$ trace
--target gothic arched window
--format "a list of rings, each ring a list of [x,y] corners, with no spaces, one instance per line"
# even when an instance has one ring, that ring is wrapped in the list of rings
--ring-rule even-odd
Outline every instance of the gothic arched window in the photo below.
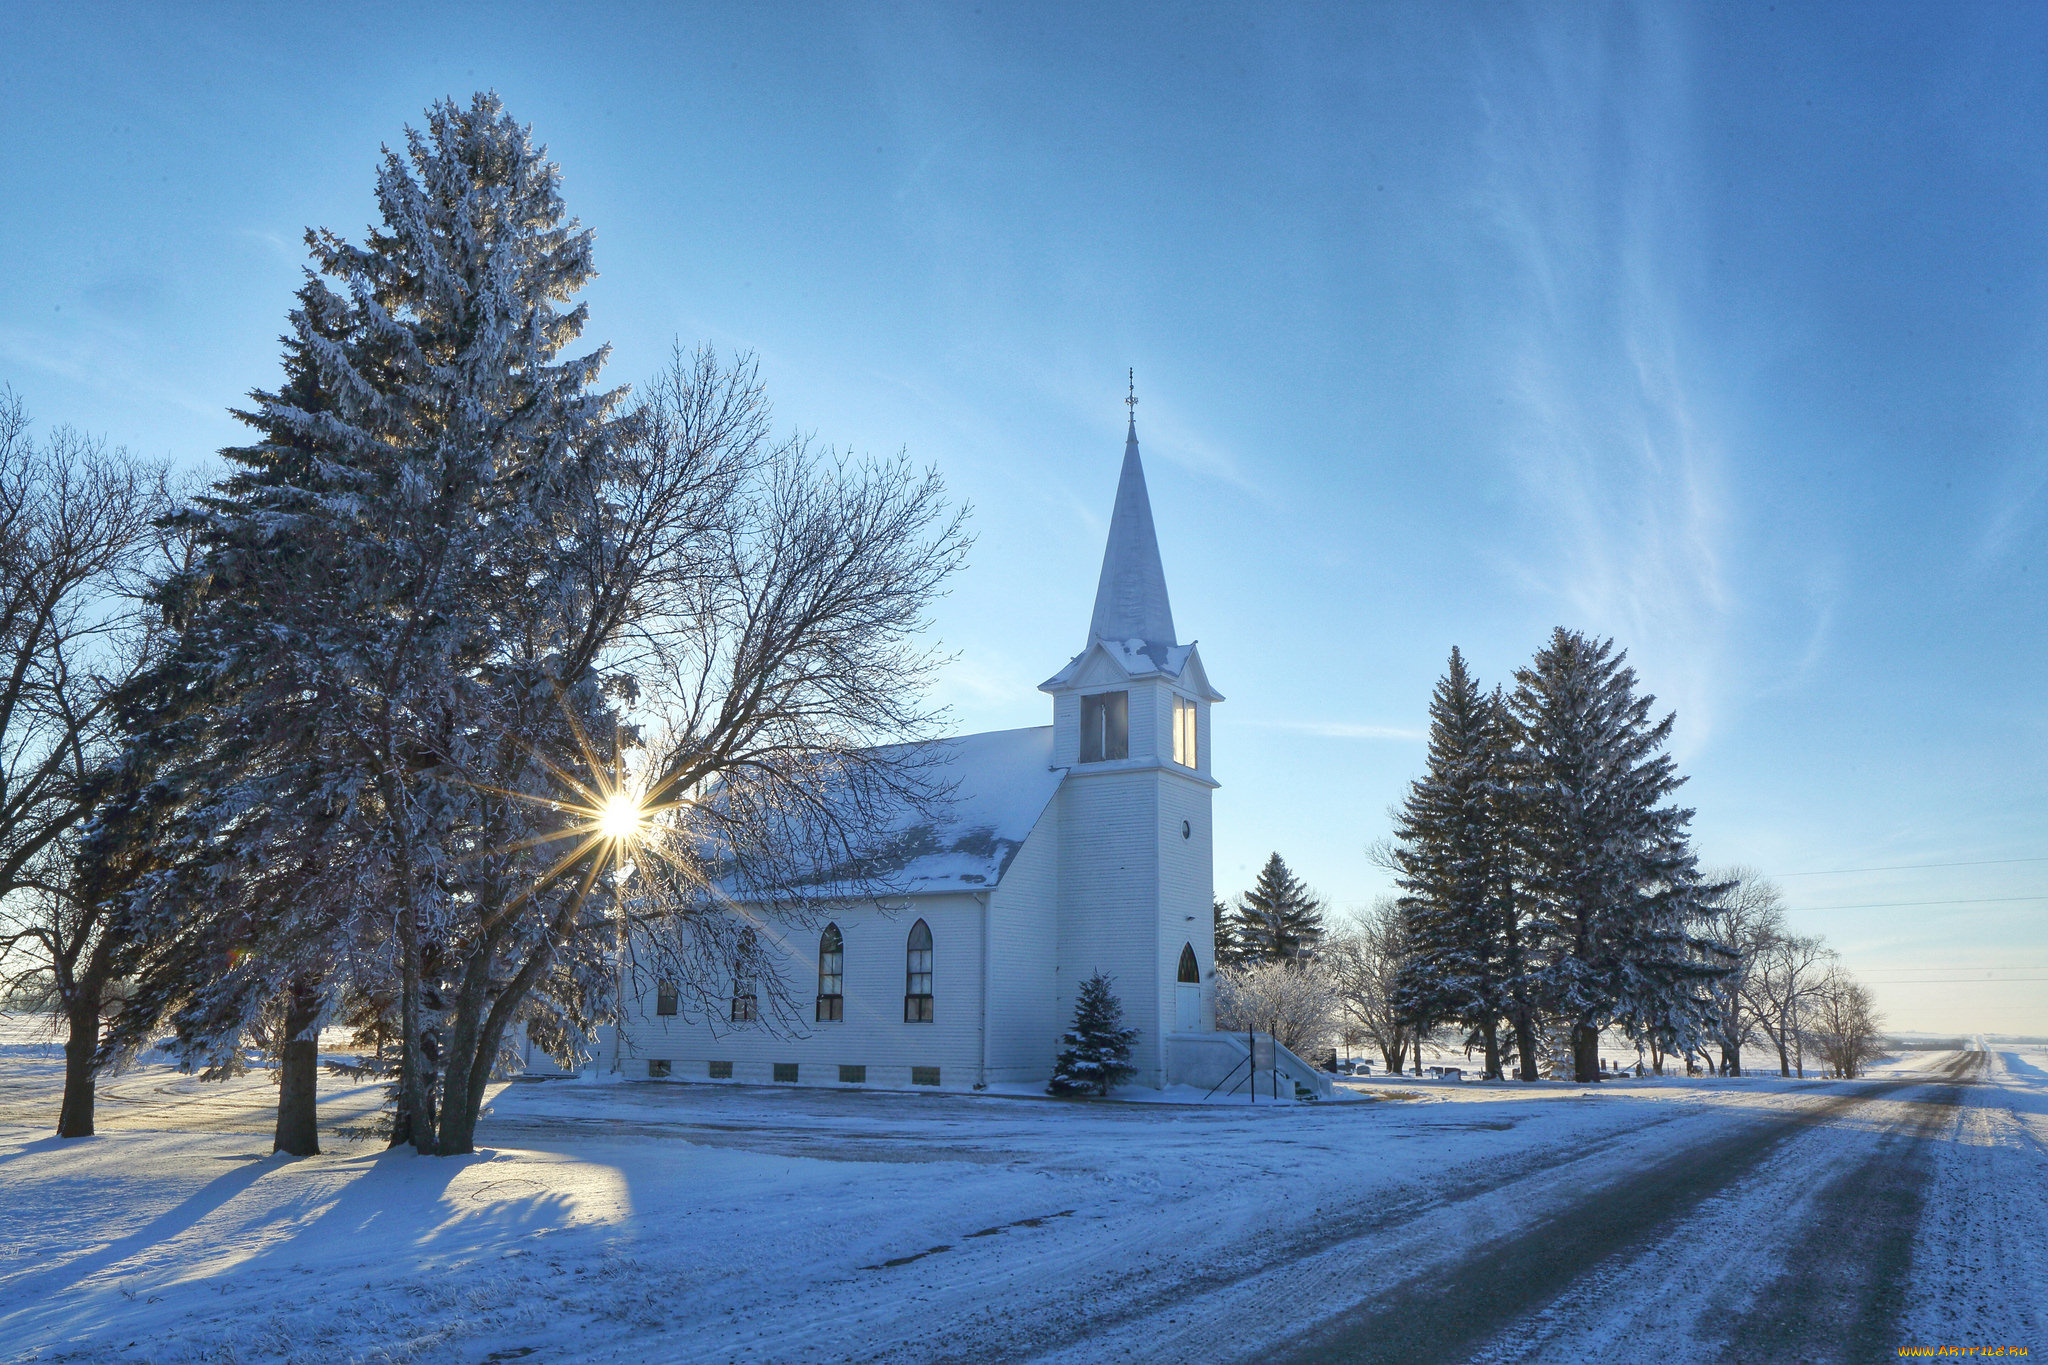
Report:
[[[933,939],[926,922],[921,918],[913,926],[908,937],[906,953],[906,988],[904,1010],[904,1022],[932,1022],[934,1018],[933,1001]]]
[[[1201,972],[1199,961],[1190,943],[1185,943],[1179,959],[1175,995],[1175,1028],[1177,1032],[1194,1032],[1200,1030],[1202,997]]]
[[[836,924],[827,924],[821,935],[818,962],[818,993],[815,1019],[820,1022],[835,1022],[843,1019],[843,937]]]
[[[731,1022],[750,1022],[758,1019],[758,1002],[753,977],[755,937],[750,928],[742,933],[738,955],[733,966],[733,981],[730,1017]]]

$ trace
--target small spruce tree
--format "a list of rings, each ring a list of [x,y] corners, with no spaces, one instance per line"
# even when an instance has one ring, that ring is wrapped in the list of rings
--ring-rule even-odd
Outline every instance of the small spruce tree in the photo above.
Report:
[[[1103,1095],[1136,1072],[1128,1059],[1139,1029],[1123,1027],[1121,1005],[1111,989],[1111,980],[1098,971],[1081,985],[1073,1027],[1064,1037],[1047,1093],[1060,1096]]]
[[[1314,955],[1325,934],[1322,918],[1324,903],[1291,871],[1276,851],[1264,866],[1253,888],[1242,894],[1231,916],[1229,932],[1237,945],[1228,965],[1248,965],[1264,962],[1290,962]]]

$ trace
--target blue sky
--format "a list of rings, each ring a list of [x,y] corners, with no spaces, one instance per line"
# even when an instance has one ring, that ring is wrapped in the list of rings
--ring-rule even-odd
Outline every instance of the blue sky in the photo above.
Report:
[[[676,340],[757,352],[782,423],[841,446],[935,463],[976,510],[974,560],[938,613],[959,729],[1043,723],[1039,683],[1082,644],[1121,450],[1125,369],[1137,369],[1140,429],[1176,618],[1229,700],[1216,715],[1218,890],[1239,889],[1274,848],[1342,908],[1388,888],[1365,853],[1421,762],[1427,693],[1455,643],[1488,681],[1505,679],[1558,623],[1613,635],[1670,708],[1703,857],[1783,875],[1799,926],[1828,935],[1900,1028],[2048,1032],[2048,391],[2043,390],[2048,10],[2025,6],[1626,5],[661,7],[567,20],[561,8],[52,6],[6,2],[0,60],[0,372],[35,412],[198,467],[239,436],[225,409],[276,376],[277,344],[310,224],[359,235],[371,214],[375,154],[433,98],[495,87],[562,165],[570,208],[598,232],[591,334],[614,344],[613,380],[644,379]]]

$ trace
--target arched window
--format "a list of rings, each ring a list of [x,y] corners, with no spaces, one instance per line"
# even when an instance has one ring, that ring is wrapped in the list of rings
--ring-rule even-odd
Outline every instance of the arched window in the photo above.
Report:
[[[906,964],[906,987],[904,1017],[906,1022],[932,1022],[934,1018],[932,973],[933,951],[932,935],[925,921],[920,918],[912,928],[907,941]]]
[[[758,1003],[752,973],[755,938],[750,928],[742,934],[739,945],[739,955],[733,965],[733,992],[729,1019],[733,1022],[751,1022],[758,1018]]]
[[[1175,996],[1176,1000],[1175,1028],[1178,1033],[1200,1031],[1202,989],[1200,963],[1190,943],[1185,943],[1179,959]]]
[[[820,1022],[842,1021],[843,1015],[843,937],[836,924],[827,924],[821,935],[818,963],[818,990],[815,1019]]]

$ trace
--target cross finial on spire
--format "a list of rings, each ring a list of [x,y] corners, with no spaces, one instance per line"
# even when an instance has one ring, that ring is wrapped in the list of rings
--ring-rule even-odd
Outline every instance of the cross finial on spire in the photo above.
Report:
[[[1139,401],[1135,396],[1134,366],[1129,370],[1129,394],[1126,400],[1127,407],[1130,411],[1130,419],[1134,424],[1135,414],[1135,407]]]

